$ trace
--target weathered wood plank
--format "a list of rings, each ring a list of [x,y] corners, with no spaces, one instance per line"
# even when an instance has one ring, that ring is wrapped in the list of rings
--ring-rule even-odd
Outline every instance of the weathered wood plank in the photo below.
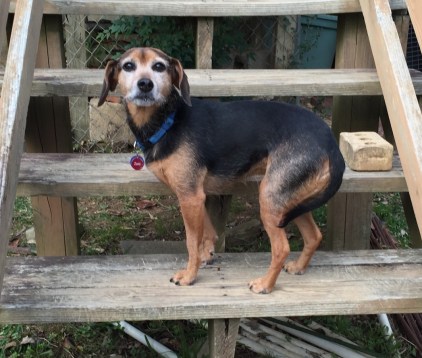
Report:
[[[197,0],[123,0],[93,0],[89,1],[83,0],[46,0],[44,12],[51,14],[72,14],[95,15],[136,15],[181,16],[211,17],[216,16],[263,16],[320,14],[337,13],[361,12],[358,0],[232,0],[228,1],[210,0],[205,1]],[[402,9],[406,8],[405,0],[390,0],[393,9]],[[10,11],[14,11],[16,0],[12,0]]]
[[[214,29],[214,22],[212,18],[200,18],[197,22],[196,40],[195,57],[196,69],[212,69],[212,48]]]
[[[247,287],[248,280],[265,272],[270,259],[270,253],[219,254],[216,263],[200,270],[196,285],[185,287],[175,287],[168,279],[174,271],[185,264],[186,255],[117,256],[87,257],[50,257],[8,258],[3,294],[0,300],[0,323],[16,323],[84,321],[111,321],[125,319],[138,320],[155,319],[183,319],[198,318],[203,319],[303,315],[352,314],[366,314],[382,312],[422,312],[422,250],[395,251],[378,251],[317,252],[307,273],[301,276],[281,274],[274,292],[269,295],[255,295]]]
[[[422,45],[422,2],[419,0],[406,0],[407,5],[408,9],[412,22],[412,24],[414,29],[420,46]]]
[[[369,69],[337,69],[333,70],[185,70],[189,78],[192,96],[209,97],[238,96],[286,96],[319,95],[323,96],[340,95],[348,96],[353,95],[381,95],[382,91],[376,71]],[[33,96],[99,96],[103,82],[104,70],[52,69],[36,69],[35,71],[31,94]],[[422,73],[415,71],[411,71],[412,80],[417,94],[422,94]],[[0,70],[0,87],[3,83],[3,74]]]
[[[25,123],[30,93],[30,84],[32,80],[42,16],[43,1],[33,0],[19,1],[16,10],[6,65],[6,70],[0,100],[0,230],[1,234],[0,241],[0,293],[2,285],[3,272],[7,250],[8,236],[16,191],[20,160],[23,150]]]
[[[422,114],[415,93],[404,56],[396,28],[391,16],[391,10],[387,0],[380,0],[368,1],[360,0],[370,41],[386,104],[394,136],[402,161],[403,168],[420,233],[422,230],[422,193],[420,189],[422,181]]]
[[[209,356],[215,358],[231,358],[235,356],[235,351],[239,328],[240,318],[233,318],[231,319],[228,318],[224,319],[215,319],[209,320],[209,337],[208,337],[210,344],[210,352]]]
[[[2,0],[0,3],[0,53],[2,53],[3,46],[6,42],[6,27],[8,15],[8,11],[10,4],[10,0]]]
[[[422,242],[421,235],[419,231],[410,197],[409,192],[402,192],[400,195],[408,227],[408,231],[411,242],[411,247],[416,248],[422,248]],[[409,14],[394,14],[394,20],[401,42],[403,52],[406,53],[407,47],[408,34],[410,22]],[[395,146],[395,141],[387,111],[385,104],[385,102],[382,103],[381,114],[380,118],[384,134],[386,140]],[[419,101],[420,107],[422,104],[422,97],[420,97]]]
[[[170,192],[153,174],[146,169],[135,171],[130,167],[129,162],[132,154],[128,153],[110,154],[27,154],[23,154],[19,176],[18,195],[22,196],[33,195],[80,196],[98,196],[107,195],[111,196],[128,195],[169,194]],[[395,158],[392,170],[387,172],[357,172],[347,169],[345,173],[340,191],[345,192],[397,192],[408,191],[399,161]],[[252,192],[257,191],[260,177],[252,177],[243,183],[239,183],[232,189],[222,194],[234,194]]]

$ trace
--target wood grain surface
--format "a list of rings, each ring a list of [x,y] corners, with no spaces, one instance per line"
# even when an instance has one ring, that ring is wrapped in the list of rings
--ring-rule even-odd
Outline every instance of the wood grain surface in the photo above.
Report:
[[[281,273],[274,292],[268,295],[253,294],[248,288],[247,281],[266,272],[270,259],[270,253],[218,254],[216,262],[201,269],[197,281],[193,286],[179,287],[169,282],[172,273],[186,264],[186,255],[102,256],[80,257],[46,257],[8,258],[3,292],[0,302],[0,323],[13,323],[85,321],[144,320],[200,319],[308,315],[389,313],[394,312],[422,312],[422,250],[396,250],[370,251],[361,250],[344,252],[317,252],[308,270],[304,275],[298,276]]]

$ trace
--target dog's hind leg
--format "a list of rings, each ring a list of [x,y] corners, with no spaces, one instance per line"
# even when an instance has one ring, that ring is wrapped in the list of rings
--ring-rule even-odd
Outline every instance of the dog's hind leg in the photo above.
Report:
[[[212,223],[207,211],[205,211],[204,218],[204,227],[202,240],[200,248],[201,262],[205,264],[211,264],[213,261],[215,248],[215,244],[218,238],[216,231]]]
[[[303,274],[305,271],[314,253],[318,247],[322,239],[322,235],[312,216],[312,212],[308,212],[298,217],[294,220],[300,231],[304,241],[304,247],[299,257],[296,261],[291,261],[286,264],[284,268],[288,273],[295,274]]]
[[[259,278],[251,281],[249,284],[249,288],[256,293],[270,293],[274,287],[277,279],[286,259],[289,254],[290,250],[286,233],[283,228],[279,227],[280,219],[283,215],[282,210],[276,208],[271,199],[271,193],[267,190],[269,181],[266,175],[260,185],[259,198],[261,217],[262,222],[270,240],[271,246],[271,264],[265,276]]]

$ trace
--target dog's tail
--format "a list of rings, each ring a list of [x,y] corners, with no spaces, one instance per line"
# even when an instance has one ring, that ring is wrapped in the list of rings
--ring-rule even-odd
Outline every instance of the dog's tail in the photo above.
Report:
[[[330,181],[325,190],[301,203],[288,212],[281,220],[278,227],[283,228],[290,222],[299,216],[322,206],[332,198],[339,189],[341,185],[345,168],[345,162],[337,146],[330,155],[329,158]]]

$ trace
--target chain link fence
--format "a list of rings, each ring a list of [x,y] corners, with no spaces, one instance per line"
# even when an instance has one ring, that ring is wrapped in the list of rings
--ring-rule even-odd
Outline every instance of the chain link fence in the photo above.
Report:
[[[422,71],[422,56],[420,47],[416,37],[416,35],[413,27],[411,23],[410,25],[408,37],[408,40],[406,56],[407,63],[409,68],[414,69],[420,71]]]
[[[104,68],[108,59],[117,57],[127,49],[136,46],[149,46],[159,48],[170,55],[181,60],[185,68],[194,68],[196,25],[197,20],[193,18],[83,16],[69,15],[63,17],[66,59],[68,68]],[[213,68],[262,69],[300,67],[302,59],[309,60],[309,52],[322,35],[309,24],[309,19],[290,16],[283,17],[243,18],[215,18],[214,23],[213,46]],[[125,114],[118,98],[112,97],[101,107],[97,107],[98,100],[94,98],[70,98],[70,104],[74,149],[82,151],[123,151],[129,149],[133,138],[125,122]],[[334,39],[333,46],[335,46],[335,26]]]

